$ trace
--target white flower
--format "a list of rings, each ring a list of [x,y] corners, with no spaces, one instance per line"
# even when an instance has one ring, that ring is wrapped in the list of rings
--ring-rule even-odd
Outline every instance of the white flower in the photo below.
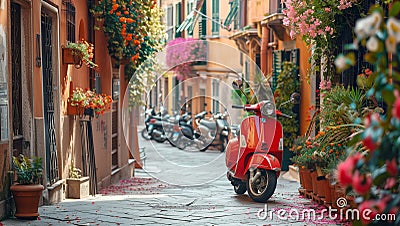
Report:
[[[336,58],[334,63],[337,69],[341,71],[345,69],[346,68],[346,64],[347,60],[345,56],[342,54],[341,54]]]
[[[371,36],[367,42],[366,45],[366,47],[369,51],[374,52],[378,51],[379,44],[378,40],[375,36]]]
[[[395,53],[396,51],[396,38],[393,36],[391,36],[389,35],[386,40],[385,42],[386,48],[389,53]]]
[[[363,39],[368,37],[376,33],[376,32],[379,28],[382,21],[382,17],[380,13],[379,12],[375,12],[370,15],[364,18],[357,20],[354,30],[358,38],[359,39]]]
[[[387,22],[387,27],[389,36],[393,36],[395,39],[397,44],[398,43],[400,42],[400,20],[398,20],[392,17],[390,17]]]

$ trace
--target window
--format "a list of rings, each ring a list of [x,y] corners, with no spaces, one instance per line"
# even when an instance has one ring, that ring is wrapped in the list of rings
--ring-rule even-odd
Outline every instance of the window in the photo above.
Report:
[[[65,2],[66,6],[66,19],[67,37],[67,41],[71,42],[75,42],[76,41],[75,36],[75,6],[70,2]]]
[[[174,34],[173,17],[173,6],[168,6],[166,10],[166,21],[168,40],[169,41],[173,39],[174,39]]]
[[[213,79],[212,87],[213,91],[213,113],[221,112],[220,111],[219,104],[220,106],[218,99],[219,101],[219,79]]]
[[[193,1],[189,1],[187,4],[187,12],[186,16],[190,14],[190,13],[193,9]],[[189,29],[188,28],[188,33],[186,34],[190,37],[193,36],[193,28],[194,24],[193,23]]]
[[[219,13],[219,0],[212,0],[212,20],[213,18],[212,25],[212,35],[215,36],[219,36],[220,27],[219,20],[220,22]]]
[[[205,39],[206,35],[207,35],[207,18],[201,15],[199,15],[199,35],[200,39]],[[201,11],[202,14],[207,15],[207,5],[205,0],[202,6]]]
[[[279,50],[273,51],[273,57],[272,84],[272,91],[275,91],[277,84],[278,75],[280,74],[283,69],[283,64],[286,60],[287,61],[291,62],[298,66],[299,66],[299,49],[294,49],[290,50]]]
[[[176,14],[176,18],[175,16],[176,22],[175,20],[176,28],[178,28],[179,27],[182,21],[182,17],[181,10],[182,10],[181,3],[177,3],[175,6]],[[176,39],[178,37],[181,37],[181,32],[176,32],[175,35]]]

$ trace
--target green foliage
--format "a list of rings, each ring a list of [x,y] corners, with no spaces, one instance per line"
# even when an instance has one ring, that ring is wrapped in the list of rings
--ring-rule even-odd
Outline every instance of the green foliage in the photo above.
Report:
[[[161,22],[162,12],[157,5],[155,1],[151,0],[138,0],[134,1],[122,0],[104,1],[98,1],[98,4],[93,4],[90,10],[96,17],[97,20],[102,22],[102,26],[96,28],[102,30],[107,38],[107,42],[108,52],[115,61],[118,66],[121,60],[126,59],[130,61],[131,66],[135,69],[146,60],[148,56],[161,49],[164,45],[165,39],[164,27]],[[134,74],[128,74],[128,78]]]
[[[17,174],[17,182],[20,184],[39,184],[42,177],[42,173],[43,169],[42,164],[42,159],[38,157],[34,157],[33,159],[29,159],[29,158],[21,154],[19,158],[13,156],[13,165],[15,170]]]
[[[292,116],[292,118],[285,118],[281,120],[283,126],[284,136],[284,147],[292,147],[295,139],[298,135],[299,129],[299,122],[297,118],[297,114],[293,112],[294,104],[290,102],[286,103],[290,98],[291,94],[295,92],[299,92],[300,85],[298,72],[298,68],[293,63],[289,62],[284,62],[284,66],[282,72],[279,74],[277,82],[277,87],[274,94],[276,106],[281,112]]]
[[[82,171],[78,168],[75,168],[73,160],[72,162],[69,169],[69,178],[79,179],[82,177],[82,173],[81,175]]]
[[[372,181],[366,188],[367,190],[360,195],[359,200],[362,204],[367,205],[370,203],[379,203],[386,208],[379,209],[379,214],[395,213],[397,221],[393,222],[372,220],[367,221],[369,225],[398,225],[400,216],[398,209],[400,205],[400,102],[400,80],[399,76],[400,68],[400,44],[394,36],[398,37],[400,28],[400,24],[399,20],[393,17],[386,18],[383,9],[378,6],[373,6],[370,11],[370,15],[364,19],[357,21],[355,32],[358,44],[366,47],[369,51],[364,56],[365,60],[374,65],[374,70],[370,77],[373,81],[372,87],[367,92],[367,97],[377,99],[383,97],[386,107],[384,114],[368,112],[370,114],[362,115],[352,121],[356,124],[364,123],[365,129],[351,139],[352,149],[362,145],[366,153],[352,168],[346,169],[354,175],[361,174]],[[388,15],[397,15],[400,10],[400,3],[395,3]],[[364,184],[354,182],[354,179],[347,189],[352,189],[356,191],[358,187],[365,186]],[[346,161],[350,162],[354,160],[349,157]],[[369,206],[375,211],[374,206]]]

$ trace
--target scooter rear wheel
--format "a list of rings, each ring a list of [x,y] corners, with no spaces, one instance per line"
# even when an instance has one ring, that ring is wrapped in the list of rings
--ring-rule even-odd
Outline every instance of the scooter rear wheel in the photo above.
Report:
[[[247,190],[249,195],[254,201],[259,202],[266,202],[273,194],[276,188],[277,182],[277,176],[275,171],[269,170],[263,170],[261,175],[256,181],[250,182],[251,180],[250,176],[248,177],[246,185],[247,185]]]

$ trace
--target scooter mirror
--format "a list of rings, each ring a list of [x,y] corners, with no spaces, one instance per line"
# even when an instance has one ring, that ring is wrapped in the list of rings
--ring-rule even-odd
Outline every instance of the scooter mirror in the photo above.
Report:
[[[232,87],[236,90],[240,90],[242,86],[243,83],[242,80],[234,80],[232,83]]]
[[[290,102],[293,104],[299,104],[300,102],[301,95],[299,93],[295,92],[291,94],[290,98]]]

